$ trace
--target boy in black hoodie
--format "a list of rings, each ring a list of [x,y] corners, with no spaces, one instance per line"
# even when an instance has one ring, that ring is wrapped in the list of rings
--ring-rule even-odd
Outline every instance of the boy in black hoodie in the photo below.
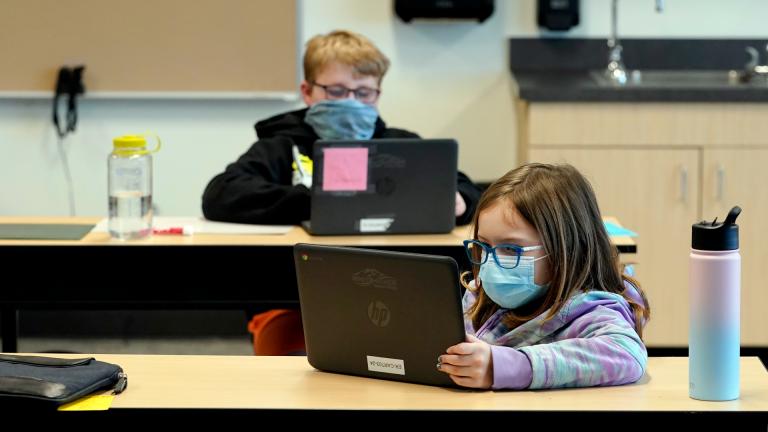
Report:
[[[259,122],[255,126],[258,139],[245,154],[210,181],[203,195],[203,212],[206,218],[219,221],[260,224],[299,224],[310,217],[311,159],[314,142],[319,139],[412,138],[419,136],[406,130],[387,127],[376,111],[382,80],[389,66],[389,60],[368,40],[360,35],[345,31],[335,31],[325,35],[316,36],[308,42],[304,60],[305,79],[300,88],[303,99],[309,108],[281,114]],[[458,173],[456,208],[456,222],[460,225],[469,223],[481,192],[464,173]],[[306,169],[298,169],[297,162]]]
[[[203,195],[203,213],[207,219],[230,222],[261,224],[297,224],[310,218],[310,197],[313,145],[319,139],[415,138],[419,136],[403,129],[388,128],[378,115],[376,107],[381,90],[381,81],[389,66],[389,60],[367,39],[360,35],[345,31],[335,31],[325,35],[316,36],[308,42],[304,60],[305,80],[300,84],[301,95],[308,108],[281,114],[256,123],[257,140],[246,153],[210,181]],[[263,355],[283,355],[304,351],[300,314],[295,310],[275,309],[255,315],[248,325],[254,336],[254,352]],[[470,223],[481,192],[464,174],[458,173],[455,214],[457,225]]]

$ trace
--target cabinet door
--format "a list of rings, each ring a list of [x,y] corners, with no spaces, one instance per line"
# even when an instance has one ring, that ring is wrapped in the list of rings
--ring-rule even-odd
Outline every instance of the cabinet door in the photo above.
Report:
[[[593,186],[603,216],[615,216],[626,227],[638,233],[636,263],[637,277],[648,297],[651,309],[651,319],[644,332],[644,339],[649,346],[687,346],[688,334],[688,296],[687,279],[691,226],[697,219],[699,190],[699,150],[591,148],[534,148],[530,150],[530,160],[553,163],[566,162],[572,164],[586,176]]]
[[[768,262],[768,230],[765,225],[768,208],[768,149],[742,149],[716,150],[708,149],[703,151],[703,219],[712,220],[716,217],[722,221],[728,212],[734,205],[739,205],[743,210],[737,221],[740,233],[740,248],[742,257],[741,314],[741,336],[742,346],[768,346],[768,282],[766,282],[766,266]]]

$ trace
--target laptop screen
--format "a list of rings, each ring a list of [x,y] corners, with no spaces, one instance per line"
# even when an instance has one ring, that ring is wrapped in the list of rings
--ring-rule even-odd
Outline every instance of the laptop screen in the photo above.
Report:
[[[376,139],[360,141],[316,141],[314,152],[311,215],[311,233],[316,234],[428,233],[450,232],[455,227],[455,203],[457,168],[457,142],[450,139]]]
[[[294,249],[295,262],[308,360],[315,368],[327,371],[435,385],[453,385],[449,377],[434,368],[438,357],[450,346],[464,341],[465,336],[457,264],[451,257],[355,248],[297,244]]]

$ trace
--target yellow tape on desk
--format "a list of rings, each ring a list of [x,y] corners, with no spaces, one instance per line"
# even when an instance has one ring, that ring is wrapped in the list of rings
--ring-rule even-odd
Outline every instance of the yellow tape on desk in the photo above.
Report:
[[[114,396],[113,394],[101,394],[97,395],[90,395],[64,405],[58,407],[58,411],[99,411],[108,410],[111,406]]]

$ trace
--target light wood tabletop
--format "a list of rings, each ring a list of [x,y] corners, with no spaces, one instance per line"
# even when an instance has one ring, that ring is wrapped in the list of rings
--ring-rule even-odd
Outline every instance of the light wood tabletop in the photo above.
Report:
[[[185,356],[147,355],[115,355],[99,354],[93,356],[99,360],[119,364],[128,376],[128,390],[114,398],[112,408],[215,409],[221,408],[299,410],[377,410],[550,411],[653,411],[702,412],[717,411],[768,412],[768,372],[757,357],[741,357],[741,394],[738,400],[722,402],[708,402],[691,399],[688,395],[688,359],[684,357],[649,357],[646,375],[635,384],[621,386],[529,391],[479,391],[436,387],[322,372],[312,368],[304,357]],[[74,355],[58,355],[65,357],[83,357]]]
[[[295,226],[286,234],[195,234],[190,236],[172,235],[156,235],[140,240],[122,241],[111,238],[107,232],[90,232],[79,240],[0,240],[0,245],[156,245],[239,245],[290,246],[300,243],[310,243],[331,245],[396,247],[401,246],[460,246],[463,240],[471,237],[470,226],[458,226],[451,233],[439,234],[364,235],[332,236],[312,236],[299,226]],[[33,223],[46,224],[96,224],[103,218],[97,217],[40,217],[5,216],[0,218],[0,223],[13,224]],[[617,247],[632,248],[636,245],[633,238],[625,236],[611,236],[612,241]],[[611,217],[606,217],[605,220],[621,225],[619,221]]]
[[[0,240],[0,245],[152,245],[245,245],[290,246],[300,243],[319,243],[333,245],[366,246],[458,246],[468,235],[469,226],[458,226],[451,233],[439,234],[366,235],[332,236],[312,236],[299,226],[294,226],[287,234],[219,234],[197,233],[189,236],[175,235],[154,235],[144,239],[125,241],[111,238],[108,232],[100,231],[92,231],[79,240]],[[96,224],[103,218],[95,217],[0,217],[0,223],[80,224]]]

